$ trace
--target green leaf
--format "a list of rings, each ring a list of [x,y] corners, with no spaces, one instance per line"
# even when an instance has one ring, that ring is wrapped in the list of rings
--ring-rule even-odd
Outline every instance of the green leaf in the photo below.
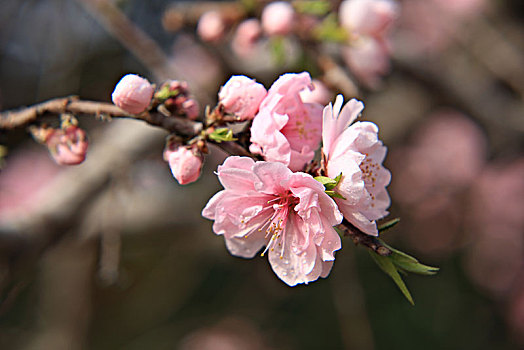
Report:
[[[379,255],[372,251],[369,251],[371,256],[380,268],[389,276],[390,276],[406,298],[413,306],[414,304],[413,299],[407,287],[401,277],[394,263],[390,256],[383,256]]]
[[[326,1],[315,1],[308,0],[304,1],[295,1],[293,4],[297,12],[307,14],[313,15],[320,16],[326,15],[331,9],[330,3]]]
[[[382,224],[378,227],[378,232],[382,232],[387,230],[391,228],[396,225],[396,224],[400,222],[400,218],[396,218]]]
[[[336,42],[340,43],[348,41],[348,33],[344,28],[339,25],[334,14],[330,14],[313,30],[313,34],[317,40],[321,41]]]
[[[215,130],[210,134],[208,136],[210,139],[215,141],[219,143],[226,141],[233,141],[237,140],[237,139],[233,137],[233,131],[227,128],[219,128]]]
[[[388,245],[382,241],[380,242],[392,251],[392,253],[389,257],[391,258],[394,265],[398,268],[404,271],[424,275],[432,275],[436,274],[439,270],[439,268],[426,265],[422,264],[415,258]]]

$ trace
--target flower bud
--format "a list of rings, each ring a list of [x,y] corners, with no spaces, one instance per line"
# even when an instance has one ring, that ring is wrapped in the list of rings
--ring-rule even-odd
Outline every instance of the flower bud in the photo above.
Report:
[[[225,29],[225,24],[223,19],[219,12],[213,10],[204,13],[200,18],[198,22],[197,29],[197,33],[203,41],[210,42],[214,42],[218,41],[223,38]]]
[[[260,104],[266,95],[267,92],[264,86],[245,76],[232,76],[224,86],[222,86],[219,92],[219,104],[223,106],[225,112],[236,116],[240,120],[246,120],[253,119],[259,108]]]
[[[188,184],[196,181],[200,175],[203,161],[203,158],[200,152],[195,148],[187,147],[175,144],[169,141],[164,152],[164,158],[169,164],[172,173],[175,179],[182,185]]]
[[[295,15],[294,10],[291,4],[287,2],[281,1],[277,1],[279,2],[274,2],[266,6],[263,11],[261,16],[262,26],[265,32],[269,35],[284,35],[288,34],[292,31],[294,23],[294,17]]]
[[[181,105],[182,109],[187,118],[191,120],[195,120],[199,115],[200,110],[199,106],[195,100],[193,99],[188,99],[181,103]]]
[[[70,125],[64,129],[57,129],[50,132],[45,142],[50,152],[52,157],[57,164],[64,165],[76,165],[82,163],[85,159],[88,146],[88,140],[85,131],[74,125]]]
[[[138,114],[144,111],[149,107],[154,91],[153,87],[148,80],[133,74],[126,74],[119,82],[116,86],[112,95],[113,103],[125,111],[132,114]]]

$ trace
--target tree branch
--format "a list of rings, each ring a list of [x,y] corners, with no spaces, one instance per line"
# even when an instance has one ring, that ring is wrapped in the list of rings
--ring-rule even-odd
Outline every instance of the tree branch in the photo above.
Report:
[[[37,120],[38,118],[48,114],[53,114],[58,115],[64,113],[71,113],[76,116],[85,115],[98,117],[121,118],[127,118],[141,120],[151,125],[160,127],[172,133],[184,136],[193,136],[199,133],[203,127],[202,123],[175,116],[167,116],[155,111],[143,113],[139,115],[131,115],[110,103],[79,100],[77,96],[71,96],[69,97],[57,98],[35,105],[16,110],[0,113],[0,129],[4,129],[8,130],[25,126]]]

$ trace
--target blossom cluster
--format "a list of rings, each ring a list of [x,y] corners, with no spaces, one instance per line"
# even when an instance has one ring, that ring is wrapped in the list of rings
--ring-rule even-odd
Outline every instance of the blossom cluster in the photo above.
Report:
[[[247,76],[232,76],[219,90],[217,107],[206,110],[202,133],[186,137],[174,134],[168,138],[164,152],[164,160],[169,163],[174,178],[183,186],[199,179],[208,143],[236,142],[246,156],[230,156],[218,167],[217,176],[224,189],[211,198],[202,212],[203,217],[214,220],[213,229],[216,234],[224,236],[227,248],[235,256],[250,258],[261,252],[268,255],[270,264],[278,277],[290,286],[314,281],[329,274],[335,258],[335,252],[341,248],[341,238],[333,227],[343,223],[353,226],[364,234],[378,236],[376,221],[386,216],[390,201],[386,187],[390,181],[390,172],[381,165],[386,155],[386,148],[378,138],[378,127],[370,122],[356,121],[365,106],[354,98],[344,105],[343,97],[339,95],[334,102],[323,106],[315,96],[313,82],[308,72],[282,74],[269,89]],[[187,84],[183,82],[169,82],[162,85],[155,94],[147,79],[127,74],[117,86],[113,95],[114,103],[131,113],[147,113],[154,108],[168,118],[196,119],[196,111],[184,106],[191,100]]]
[[[340,54],[344,62],[356,79],[367,87],[374,88],[379,84],[382,76],[389,72],[391,52],[389,38],[389,33],[399,15],[399,4],[394,0],[343,0],[338,6],[325,2],[297,2],[275,1],[264,4],[259,17],[243,18],[235,24],[228,14],[215,9],[205,12],[200,18],[197,25],[197,33],[201,40],[212,45],[225,44],[230,37],[230,47],[237,57],[243,60],[255,58],[258,54],[272,47],[272,43],[282,47],[293,46],[292,42],[306,39],[309,43],[314,42],[334,42],[339,44]]]
[[[254,158],[231,156],[218,168],[217,176],[224,189],[213,196],[202,212],[203,216],[214,221],[213,230],[218,235],[223,235],[228,249],[235,256],[251,258],[264,248],[261,255],[267,254],[272,268],[279,278],[291,286],[314,281],[329,274],[335,258],[335,251],[341,249],[341,239],[333,227],[346,220],[366,234],[378,236],[376,220],[386,216],[390,201],[386,188],[390,181],[390,172],[382,166],[387,149],[378,138],[378,127],[370,122],[355,122],[365,106],[354,98],[343,106],[343,97],[339,95],[334,103],[323,106],[317,103],[303,101],[301,92],[313,87],[310,75],[305,72],[283,74],[267,91],[262,85],[244,76],[234,76],[220,89],[218,109],[243,121],[250,121],[250,150]],[[315,155],[322,141],[321,162],[315,161]],[[260,160],[254,160],[256,154]]]

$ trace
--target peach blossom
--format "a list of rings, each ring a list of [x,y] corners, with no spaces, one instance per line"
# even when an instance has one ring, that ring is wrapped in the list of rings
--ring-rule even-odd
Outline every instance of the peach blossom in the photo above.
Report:
[[[151,101],[154,91],[153,87],[148,80],[133,74],[126,74],[115,87],[112,96],[113,103],[125,111],[132,114],[139,114],[147,109]]]

